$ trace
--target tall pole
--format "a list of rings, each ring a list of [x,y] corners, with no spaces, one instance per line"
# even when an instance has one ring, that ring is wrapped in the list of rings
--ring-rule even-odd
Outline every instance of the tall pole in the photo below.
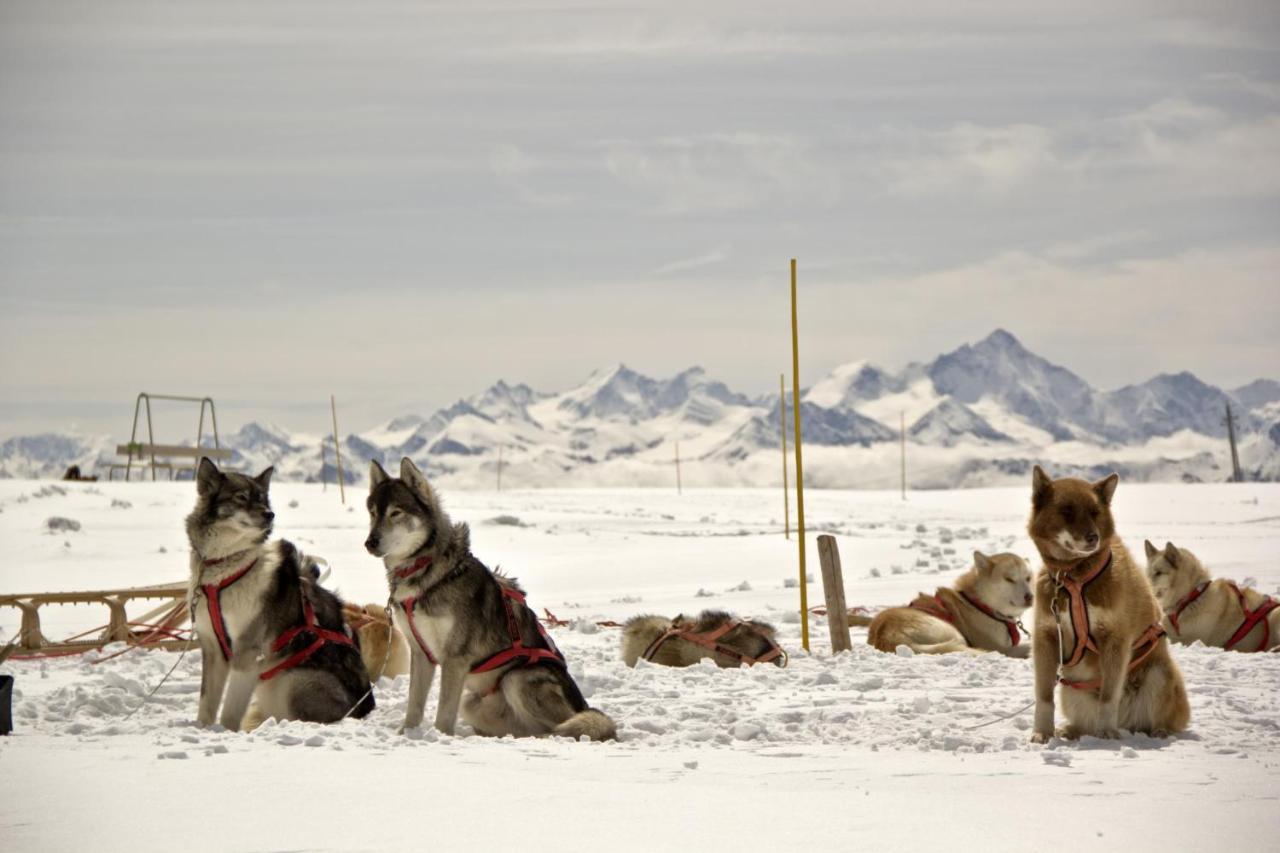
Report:
[[[676,440],[674,449],[675,455],[675,466],[677,485],[678,494],[682,494],[681,469],[680,463],[679,442]]]
[[[345,489],[338,432],[338,428],[336,414],[336,401],[334,395],[331,394],[331,409],[333,425],[333,436],[335,447],[336,466],[341,502],[345,505]]]
[[[906,501],[906,471],[905,448],[905,412],[900,411],[900,463],[901,485],[901,494],[902,500]]]
[[[503,455],[503,447],[500,443],[498,447],[497,472],[496,477],[496,490],[500,493],[502,486],[502,477]]]
[[[786,400],[784,375],[780,374],[779,379],[780,395],[779,399],[780,417],[780,430],[781,438],[784,503],[784,535],[786,539],[790,538],[789,488],[788,479],[788,469],[786,431]]]
[[[799,395],[799,366],[797,288],[797,264],[794,258],[790,260],[791,284],[791,314],[793,373],[792,395],[793,405],[796,472],[800,607],[801,611],[802,645],[807,652],[809,648],[809,637],[804,512],[801,413],[801,399]]]
[[[1233,474],[1233,482],[1242,482],[1243,478],[1239,462],[1235,433],[1235,418],[1229,402],[1226,405],[1226,412],[1225,423],[1227,427],[1230,446]]]

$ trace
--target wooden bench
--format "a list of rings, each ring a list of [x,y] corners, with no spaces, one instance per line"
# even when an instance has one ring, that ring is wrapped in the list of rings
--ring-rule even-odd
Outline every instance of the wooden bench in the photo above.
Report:
[[[168,471],[171,481],[175,471],[188,470],[194,471],[200,458],[207,457],[216,462],[224,463],[232,457],[232,451],[225,448],[215,448],[152,444],[134,443],[117,445],[115,453],[127,457],[125,462],[112,463],[109,467],[108,479],[112,480],[116,470],[124,468],[126,481],[134,465],[150,467],[154,471],[162,468]],[[175,458],[190,460],[187,464],[176,464],[171,460]]]

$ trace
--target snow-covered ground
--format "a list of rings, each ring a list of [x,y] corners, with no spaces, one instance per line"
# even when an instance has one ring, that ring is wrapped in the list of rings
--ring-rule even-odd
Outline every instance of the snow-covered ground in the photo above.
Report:
[[[783,539],[781,494],[769,490],[449,492],[445,501],[456,519],[471,521],[476,554],[523,580],[533,605],[582,622],[554,632],[590,702],[618,719],[622,740],[615,744],[396,735],[408,687],[404,679],[379,684],[374,716],[329,727],[270,723],[248,736],[194,728],[200,653],[191,650],[149,705],[124,719],[178,658],[177,652],[131,652],[97,666],[94,656],[6,664],[17,679],[16,734],[0,740],[0,836],[8,850],[325,850],[472,849],[484,844],[565,850],[724,845],[729,849],[880,848],[1196,850],[1274,848],[1280,827],[1280,657],[1175,647],[1192,695],[1191,732],[1175,740],[1028,744],[1030,712],[1014,713],[1032,699],[1030,663],[998,657],[908,658],[874,652],[856,630],[853,653],[832,657],[823,620],[813,619],[812,656],[800,651],[797,605],[795,542]],[[182,519],[193,501],[191,483],[77,484],[0,481],[0,592],[88,589],[181,580],[187,571]],[[808,491],[805,502],[811,531],[838,535],[850,604],[883,606],[946,582],[966,565],[972,548],[1034,555],[1025,535],[1025,488],[918,493]],[[1121,533],[1139,555],[1143,537],[1191,547],[1216,572],[1280,593],[1280,485],[1121,485],[1116,497]],[[776,622],[791,666],[748,670],[625,668],[617,658],[618,631],[593,624],[646,611],[672,615],[710,605]],[[332,487],[282,482],[272,488],[279,533],[332,563],[331,584],[350,600],[381,602],[386,595],[380,565],[364,552],[363,490],[349,490],[345,508]],[[42,612],[45,634],[57,638],[105,622],[105,611],[65,606]],[[45,520],[59,515],[80,522],[79,531],[48,533]],[[17,632],[18,611],[0,608],[0,639]],[[821,604],[820,584],[812,584],[809,604]]]

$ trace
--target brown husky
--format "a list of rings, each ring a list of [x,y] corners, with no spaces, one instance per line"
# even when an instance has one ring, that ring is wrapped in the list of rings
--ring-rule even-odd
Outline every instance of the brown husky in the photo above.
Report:
[[[1145,544],[1149,580],[1165,614],[1164,625],[1170,637],[1180,643],[1189,644],[1198,640],[1206,645],[1243,652],[1266,651],[1280,647],[1280,602],[1251,588],[1241,588],[1228,579],[1212,579],[1195,554],[1170,542],[1161,551],[1148,540]]]
[[[1084,735],[1113,738],[1123,729],[1162,737],[1186,728],[1191,714],[1182,677],[1171,656],[1160,622],[1162,614],[1150,585],[1116,535],[1110,504],[1119,478],[1115,473],[1093,484],[1074,478],[1053,480],[1037,465],[1033,473],[1033,496],[1029,532],[1045,564],[1037,578],[1033,640],[1036,709],[1032,742],[1044,743],[1055,734],[1054,690],[1059,680],[1063,684],[1062,709],[1068,723],[1059,734],[1070,739]]]
[[[876,615],[869,626],[868,643],[880,651],[891,652],[903,644],[918,653],[933,654],[998,651],[1010,656],[1025,658],[1030,654],[1030,646],[1021,642],[1018,620],[1033,601],[1030,570],[1022,558],[1010,553],[988,555],[974,551],[974,566],[957,580],[953,588],[938,588],[934,595],[920,594],[909,606],[890,608]]]

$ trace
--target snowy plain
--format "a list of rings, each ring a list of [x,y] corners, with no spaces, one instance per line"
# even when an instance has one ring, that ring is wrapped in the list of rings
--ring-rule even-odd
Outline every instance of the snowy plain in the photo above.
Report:
[[[621,741],[603,745],[554,740],[495,740],[422,731],[398,737],[408,679],[377,684],[378,709],[369,719],[330,726],[269,722],[250,735],[195,728],[200,652],[189,651],[150,703],[125,718],[179,658],[178,652],[131,652],[98,665],[96,655],[5,664],[17,680],[14,736],[0,739],[0,839],[7,850],[330,850],[473,849],[486,845],[565,850],[726,846],[730,849],[892,848],[1193,850],[1274,849],[1280,833],[1280,654],[1250,655],[1175,646],[1194,705],[1191,730],[1177,739],[1028,743],[1032,675],[1029,662],[995,656],[904,657],[874,652],[855,628],[853,652],[832,657],[824,620],[811,618],[811,655],[800,648],[796,543],[783,538],[780,490],[600,490],[446,492],[447,510],[471,524],[475,554],[521,579],[534,606],[576,623],[553,631],[589,701],[619,721]],[[76,590],[180,581],[187,571],[182,519],[194,501],[191,483],[60,483],[0,480],[0,593]],[[905,603],[917,592],[948,583],[967,566],[973,548],[1034,556],[1025,534],[1026,488],[940,492],[806,491],[810,569],[817,576],[816,533],[833,532],[840,543],[849,604],[876,607]],[[1138,556],[1144,537],[1196,550],[1212,571],[1280,594],[1280,485],[1122,485],[1115,500],[1121,535]],[[774,622],[792,659],[787,669],[626,668],[618,658],[618,631],[593,624],[649,611],[669,616],[713,606]],[[342,506],[335,487],[281,482],[272,488],[277,533],[332,564],[329,584],[351,601],[382,602],[387,594],[380,564],[364,552],[364,490],[351,487]],[[105,622],[105,611],[82,607],[43,608],[43,632],[55,639]],[[2,608],[0,641],[17,633],[18,611]],[[45,520],[59,515],[81,523],[79,531],[48,532]],[[823,603],[817,583],[808,586],[810,606]]]

